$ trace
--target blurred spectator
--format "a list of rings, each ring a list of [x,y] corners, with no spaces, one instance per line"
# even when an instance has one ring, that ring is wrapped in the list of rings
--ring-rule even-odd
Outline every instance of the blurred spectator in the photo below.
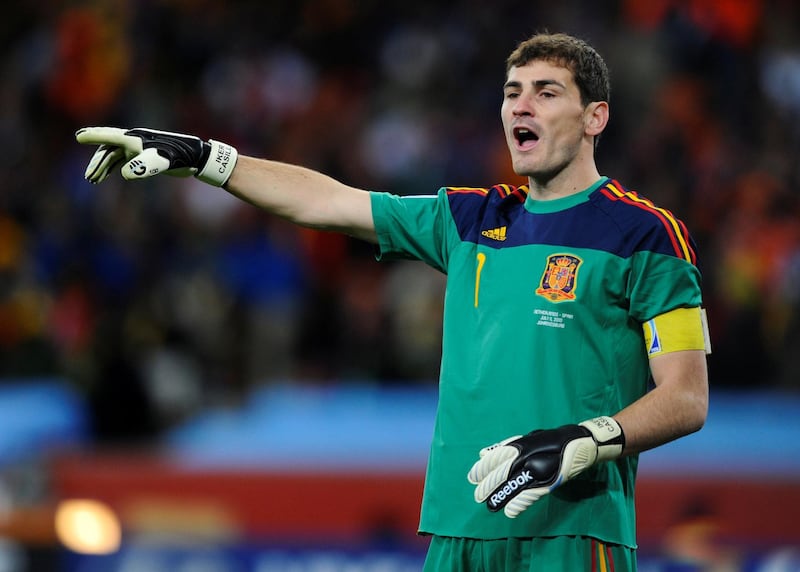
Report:
[[[664,535],[661,548],[669,563],[665,568],[665,572],[688,572],[692,571],[715,572],[740,572],[744,570],[743,557],[735,548],[725,541],[725,525],[713,509],[702,499],[689,499],[674,523],[669,526]]]
[[[70,7],[60,14],[55,24],[53,53],[54,59],[47,79],[46,94],[51,105],[71,118],[81,122],[108,111],[118,98],[128,79],[130,48],[127,41],[127,7],[125,2],[114,2],[107,5],[99,2],[83,7]]]
[[[791,299],[785,285],[791,259],[800,244],[800,225],[798,218],[797,198],[786,189],[783,182],[764,172],[755,171],[742,174],[731,189],[731,209],[718,224],[717,233],[719,259],[714,269],[717,274],[715,296],[718,334],[715,346],[718,360],[717,370],[720,376],[741,387],[769,385],[776,382],[781,359],[789,359],[786,350],[787,331],[791,318]]]
[[[387,311],[388,328],[384,334],[388,339],[388,347],[391,354],[391,378],[402,380],[413,380],[424,381],[429,379],[432,371],[436,371],[439,365],[442,330],[441,317],[443,309],[445,282],[445,277],[427,266],[407,261],[400,261],[390,267],[383,293],[383,302]]]

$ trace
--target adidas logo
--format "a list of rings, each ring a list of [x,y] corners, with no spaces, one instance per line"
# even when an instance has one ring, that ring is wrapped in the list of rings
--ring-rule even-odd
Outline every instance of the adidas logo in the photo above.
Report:
[[[506,235],[507,229],[506,225],[501,227],[482,231],[481,235],[490,239],[498,241],[505,241],[507,237]]]

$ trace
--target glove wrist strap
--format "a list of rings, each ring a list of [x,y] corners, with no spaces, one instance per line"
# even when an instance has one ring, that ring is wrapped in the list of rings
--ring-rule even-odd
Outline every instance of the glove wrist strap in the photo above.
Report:
[[[196,175],[199,180],[212,185],[220,187],[224,186],[228,180],[236,164],[238,157],[238,152],[236,148],[230,145],[214,140],[210,140],[204,144],[210,147],[207,161]]]
[[[611,417],[606,416],[602,416],[585,421],[579,424],[591,432],[593,437],[597,444],[598,448],[598,453],[596,462],[601,462],[615,459],[621,456],[625,443],[625,437],[621,427],[617,421]]]

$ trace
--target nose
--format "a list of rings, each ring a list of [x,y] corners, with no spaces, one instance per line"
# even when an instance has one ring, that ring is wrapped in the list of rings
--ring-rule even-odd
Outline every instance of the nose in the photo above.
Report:
[[[524,116],[528,116],[533,115],[534,111],[529,98],[524,95],[525,94],[520,94],[514,101],[513,105],[511,110],[513,115],[519,117]]]

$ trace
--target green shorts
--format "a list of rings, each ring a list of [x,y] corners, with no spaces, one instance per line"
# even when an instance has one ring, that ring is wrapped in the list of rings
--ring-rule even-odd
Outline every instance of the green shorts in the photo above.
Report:
[[[632,572],[636,571],[636,554],[634,549],[619,545],[609,545],[588,537],[558,537],[546,538],[483,540],[432,536],[423,572]]]

